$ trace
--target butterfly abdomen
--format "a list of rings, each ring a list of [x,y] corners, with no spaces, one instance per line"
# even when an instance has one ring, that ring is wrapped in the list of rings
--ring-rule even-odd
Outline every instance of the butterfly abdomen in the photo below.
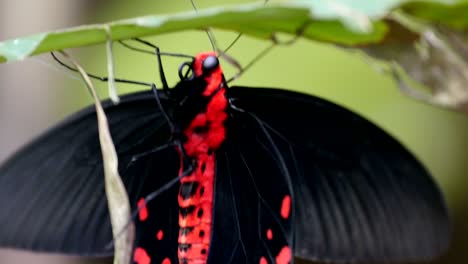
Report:
[[[178,255],[179,263],[207,263],[211,235],[214,189],[215,164],[216,160],[215,153],[224,140],[226,135],[224,123],[227,117],[226,110],[227,102],[224,89],[218,89],[222,84],[222,71],[218,71],[213,71],[204,77],[207,84],[201,96],[209,98],[208,103],[201,112],[197,113],[184,130],[184,149],[187,156],[194,161],[195,166],[190,174],[181,179],[181,186],[178,197],[179,209],[179,222]],[[203,60],[203,53],[195,61],[195,75],[202,76],[201,66],[197,72],[197,62]],[[181,161],[180,174],[186,169]]]

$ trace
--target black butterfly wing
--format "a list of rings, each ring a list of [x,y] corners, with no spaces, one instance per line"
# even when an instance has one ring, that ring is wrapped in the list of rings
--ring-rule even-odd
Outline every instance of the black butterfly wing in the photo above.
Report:
[[[440,192],[422,167],[403,147],[381,130],[351,112],[318,98],[273,89],[231,88],[229,95],[239,107],[253,114],[233,112],[226,143],[217,153],[217,170],[214,219],[210,260],[215,263],[285,263],[291,255],[289,247],[293,245],[295,255],[310,259],[353,260],[376,260],[415,259],[429,257],[439,254],[448,242],[448,217]],[[109,254],[112,250],[104,248],[112,238],[104,195],[101,159],[93,110],[87,109],[21,151],[0,169],[0,246],[89,255]],[[177,175],[179,158],[172,148],[130,163],[132,156],[167,142],[168,129],[150,93],[127,96],[119,106],[106,105],[112,135],[119,153],[120,171],[129,192],[133,209],[140,198]],[[177,188],[172,188],[148,205],[148,220],[137,222],[137,247],[141,247],[158,264],[166,257],[175,263],[177,234]],[[293,118],[298,115],[307,116],[299,122]]]
[[[38,251],[67,253],[81,255],[108,255],[114,251],[108,244],[113,240],[104,189],[102,161],[94,105],[79,112],[25,147],[7,161],[0,169],[0,246]],[[166,121],[158,110],[153,94],[145,92],[122,97],[122,102],[115,106],[108,102],[104,106],[110,125],[110,129],[119,157],[119,169],[131,200],[132,208],[136,208],[138,200],[177,176],[179,163],[177,154],[172,147],[132,162],[133,155],[146,151],[154,147],[167,143],[170,134]],[[141,244],[146,245],[149,238],[138,231],[144,228],[159,228],[165,232],[164,241],[177,239],[176,221],[170,220],[177,217],[177,200],[167,198],[164,203],[156,199],[148,205],[148,210],[156,210],[157,216],[149,215],[152,224],[137,221],[137,236]],[[156,242],[153,247],[160,246],[160,255],[169,256],[174,260],[176,251],[169,243]],[[172,195],[176,198],[177,188],[162,194],[162,198]],[[168,105],[168,100],[163,99],[163,103]]]
[[[287,264],[292,259],[293,229],[293,220],[291,216],[291,200],[293,192],[292,185],[288,178],[288,169],[277,160],[279,156],[274,155],[275,148],[258,140],[265,139],[261,132],[251,128],[257,128],[252,120],[235,118],[229,122],[227,138],[223,146],[217,153],[213,229],[210,251],[210,263],[258,263],[263,264],[270,263]],[[244,127],[247,133],[239,133],[239,127]]]
[[[217,259],[229,260],[229,250],[236,249],[235,257],[244,259],[233,263],[258,263],[263,256],[270,263],[279,256],[285,256],[284,246],[294,246],[294,255],[306,259],[340,261],[389,261],[427,259],[441,254],[449,243],[449,222],[447,210],[440,191],[426,170],[403,146],[381,129],[356,114],[337,105],[312,96],[279,90],[232,87],[227,92],[235,106],[247,112],[233,111],[230,132],[225,146],[218,154],[213,245],[211,255]],[[291,221],[283,221],[280,202],[292,189]],[[269,239],[268,230],[273,231],[273,238]],[[231,220],[222,219],[222,215],[228,215]]]

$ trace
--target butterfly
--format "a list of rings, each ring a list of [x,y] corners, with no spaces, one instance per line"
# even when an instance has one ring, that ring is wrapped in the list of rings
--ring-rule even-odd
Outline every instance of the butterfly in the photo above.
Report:
[[[430,259],[441,254],[448,246],[450,235],[449,217],[442,193],[425,168],[405,147],[383,130],[357,114],[338,105],[311,95],[274,88],[228,87],[216,52],[203,52],[184,64],[179,73],[181,80],[174,88],[133,93],[123,96],[117,105],[107,101],[103,104],[119,158],[119,170],[134,210],[145,204],[145,197],[174,179],[180,180],[143,206],[135,219],[136,231],[134,262],[139,264],[202,263],[294,263],[294,257],[310,260],[343,262],[366,261],[392,261]],[[0,246],[44,252],[54,252],[87,256],[102,256],[112,254],[112,248],[105,247],[113,239],[104,189],[103,167],[94,107],[88,107],[70,117],[24,147],[0,167]]]

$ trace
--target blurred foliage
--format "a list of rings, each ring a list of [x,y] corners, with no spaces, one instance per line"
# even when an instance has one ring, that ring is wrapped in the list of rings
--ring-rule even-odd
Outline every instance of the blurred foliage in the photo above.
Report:
[[[411,2],[406,4],[403,8],[407,13],[428,21],[434,22],[452,27],[459,29],[465,29],[468,25],[468,1],[464,0],[457,0],[453,1],[447,0],[440,1],[426,2],[421,1]]]
[[[285,88],[308,93],[323,97],[352,109],[376,123],[397,138],[413,152],[433,174],[445,193],[454,219],[454,242],[449,252],[436,263],[463,263],[468,257],[468,228],[465,223],[468,219],[468,207],[464,202],[467,198],[465,188],[468,184],[468,178],[465,174],[468,169],[467,157],[468,151],[468,125],[466,116],[417,102],[401,94],[391,78],[376,71],[365,62],[361,54],[310,41],[300,40],[289,46],[278,46],[262,59],[256,62],[253,67],[232,84]],[[158,0],[140,0],[138,1],[101,1],[91,4],[89,21],[95,23],[150,14],[168,13],[192,9],[189,0],[168,1]],[[155,59],[152,55],[137,53],[115,44],[116,76],[122,78],[154,82],[160,86]],[[192,54],[212,48],[205,34],[199,31],[185,31],[148,38],[144,38],[158,45],[162,51]],[[88,72],[105,75],[106,71],[105,46],[84,47],[76,51]],[[264,41],[243,37],[228,54],[245,65],[269,44]],[[91,102],[81,82],[71,81],[66,84],[70,89],[69,98],[65,98],[67,112],[74,111]],[[174,58],[164,58],[164,64],[167,77],[172,85],[178,81],[177,70],[182,60]],[[442,16],[434,15],[434,10],[447,10],[436,6],[425,10],[416,4],[405,7],[428,20],[439,21]],[[235,37],[234,33],[218,30],[214,31],[218,44],[222,48],[227,47]],[[119,91],[123,93],[134,91],[140,87],[118,84]],[[447,17],[453,18],[452,24],[457,24],[467,16],[448,13]],[[196,2],[200,9],[220,2],[209,0]],[[223,62],[227,79],[237,71]],[[106,85],[99,83],[102,98],[107,95]],[[456,13],[461,9],[452,9]]]

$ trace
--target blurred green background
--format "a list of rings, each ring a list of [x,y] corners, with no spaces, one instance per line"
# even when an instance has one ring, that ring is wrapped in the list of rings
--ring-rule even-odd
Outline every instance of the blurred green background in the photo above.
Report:
[[[352,109],[376,123],[397,138],[413,152],[432,173],[445,193],[454,222],[453,232],[454,238],[449,252],[434,263],[464,263],[468,257],[468,208],[465,202],[468,197],[465,191],[468,181],[466,174],[468,170],[468,120],[466,116],[417,102],[400,94],[396,85],[390,78],[377,72],[365,62],[359,54],[339,49],[333,46],[301,40],[289,46],[278,46],[231,85],[239,85],[274,87],[301,91],[323,97]],[[0,130],[0,159],[4,158],[20,145],[61,118],[91,102],[82,82],[72,77],[69,72],[59,67],[47,56],[41,56],[21,62],[0,65],[0,123],[4,124]],[[189,0],[164,1],[160,0],[112,1],[108,0],[94,1],[78,1],[42,0],[34,2],[23,0],[3,0],[0,4],[0,40],[32,33],[88,23],[98,23],[148,14],[167,13],[184,10],[193,10]],[[121,78],[155,82],[159,85],[155,58],[150,55],[133,52],[114,44],[116,75]],[[162,51],[192,54],[211,49],[207,36],[202,30],[169,34],[146,39],[158,45]],[[105,47],[101,45],[72,50],[89,72],[106,75]],[[244,65],[262,51],[269,43],[243,37],[228,54]],[[177,69],[182,60],[177,58],[165,58],[164,65],[170,84],[178,82]],[[0,251],[0,263],[28,263],[30,256],[18,256],[16,252]],[[215,31],[219,46],[226,47],[235,37],[236,33]],[[222,4],[219,0],[196,1],[199,8]],[[121,93],[130,92],[141,88],[118,84]],[[224,63],[227,79],[236,71]],[[105,84],[98,84],[104,95],[107,89]],[[31,263],[41,263],[35,256]],[[230,4],[248,1],[225,1]],[[44,263],[52,263],[50,259],[45,258]],[[64,263],[62,258],[53,263]]]

